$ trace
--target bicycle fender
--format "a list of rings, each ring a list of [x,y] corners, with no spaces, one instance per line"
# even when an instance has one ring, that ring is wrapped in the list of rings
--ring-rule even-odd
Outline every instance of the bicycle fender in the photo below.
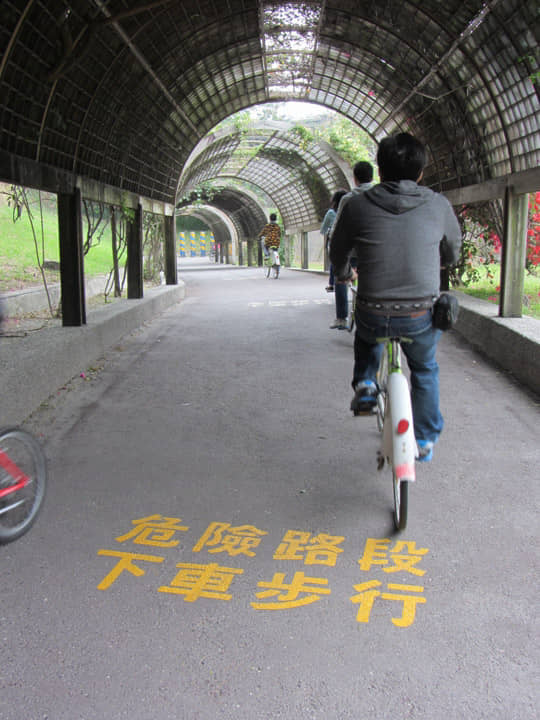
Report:
[[[411,402],[409,387],[406,377],[400,373],[392,373],[388,379],[388,393],[390,401],[390,421],[393,455],[393,465],[396,476],[401,481],[414,482],[416,477],[415,468],[415,460],[417,449],[414,432]],[[407,421],[408,427],[405,432],[398,432],[398,424],[403,420]]]

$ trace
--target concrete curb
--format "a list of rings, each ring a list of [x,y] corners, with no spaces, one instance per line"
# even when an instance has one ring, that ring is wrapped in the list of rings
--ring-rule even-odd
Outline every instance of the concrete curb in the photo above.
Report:
[[[185,297],[185,285],[181,280],[177,286],[158,286],[149,290],[142,300],[119,300],[104,308],[87,312],[87,325],[80,327],[53,327],[19,338],[0,338],[0,426],[19,424],[58,388],[93,365],[105,352],[125,335],[162,312]]]
[[[492,303],[472,297],[464,293],[453,291],[460,303],[460,311],[455,330],[480,353],[505,370],[509,372],[520,382],[536,393],[540,395],[540,320],[531,317],[511,318],[502,318],[497,315],[497,307]]]
[[[37,287],[0,294],[0,300],[5,312],[9,316],[17,316],[22,314],[34,312],[48,308],[47,294],[42,287]],[[104,275],[85,278],[85,293],[87,299],[103,293],[105,288],[108,276]],[[60,301],[61,287],[59,283],[52,283],[48,286],[52,307],[56,308]]]

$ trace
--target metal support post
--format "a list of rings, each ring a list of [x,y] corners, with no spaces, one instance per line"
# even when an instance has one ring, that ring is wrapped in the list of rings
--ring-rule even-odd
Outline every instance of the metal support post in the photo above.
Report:
[[[239,266],[243,266],[244,262],[243,257],[243,240],[239,237],[238,244],[238,262]]]
[[[521,317],[524,286],[524,279],[526,256],[528,220],[528,194],[516,195],[512,187],[507,187],[504,200],[504,234],[502,246],[501,277],[501,287],[499,313],[500,317]]]
[[[127,223],[127,295],[128,299],[141,299],[143,296],[143,255],[142,251],[143,239],[143,229],[142,225],[143,213],[142,206],[140,203],[135,211],[135,216],[133,222]]]
[[[165,276],[167,285],[178,285],[177,259],[176,254],[176,217],[173,215],[164,217],[165,243],[164,253],[165,257]]]
[[[62,315],[62,326],[80,326],[86,323],[82,230],[81,194],[78,187],[71,193],[59,193],[57,199],[59,230],[60,267]]]
[[[302,269],[309,269],[309,254],[308,233],[306,232],[302,232],[301,237],[301,255]]]

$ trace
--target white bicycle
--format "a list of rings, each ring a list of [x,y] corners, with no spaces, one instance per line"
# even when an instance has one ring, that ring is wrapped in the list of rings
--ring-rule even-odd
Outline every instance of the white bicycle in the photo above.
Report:
[[[416,479],[415,460],[418,454],[418,450],[414,432],[411,399],[408,381],[402,370],[401,355],[401,343],[408,342],[407,338],[391,337],[379,340],[385,343],[377,376],[378,392],[376,409],[378,429],[381,433],[381,444],[378,453],[378,470],[383,470],[385,463],[391,468],[394,504],[394,521],[396,529],[401,531],[406,527],[408,511],[408,485]]]
[[[272,274],[273,279],[278,279],[279,275],[280,267],[280,262],[279,253],[276,248],[271,247],[267,249],[268,254],[265,254],[264,260],[265,272],[266,277],[270,278]]]

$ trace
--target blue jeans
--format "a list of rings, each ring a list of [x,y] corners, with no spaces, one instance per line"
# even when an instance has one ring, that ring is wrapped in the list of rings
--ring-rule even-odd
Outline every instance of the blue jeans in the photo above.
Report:
[[[402,349],[410,368],[411,388],[411,395],[415,435],[417,440],[422,440],[436,442],[443,428],[443,420],[439,407],[439,369],[436,360],[436,348],[442,332],[433,328],[431,311],[402,317],[378,315],[365,311],[357,306],[355,316],[356,329],[354,350],[355,356],[353,379],[353,387],[362,380],[375,380],[384,345],[376,342],[377,338],[396,336],[409,338],[413,342],[403,342]]]
[[[336,282],[334,288],[335,296],[336,318],[339,319],[346,319],[348,315],[348,283],[344,283]]]

